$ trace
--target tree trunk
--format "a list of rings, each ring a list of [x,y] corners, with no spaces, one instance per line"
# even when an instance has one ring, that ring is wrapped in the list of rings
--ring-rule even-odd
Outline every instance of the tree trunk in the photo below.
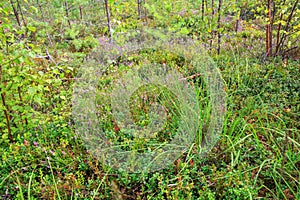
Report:
[[[220,53],[221,43],[221,30],[220,32],[221,24],[221,14],[222,0],[219,0],[218,11],[218,20],[217,24],[218,23],[217,27],[218,31],[218,46],[217,50],[219,56]]]
[[[141,19],[141,0],[139,0],[137,1],[138,7],[138,18]]]
[[[65,1],[65,9],[68,23],[68,24],[71,29],[71,23],[69,17],[69,12],[68,3],[69,2]]]
[[[212,6],[211,4],[212,13],[212,17],[215,13],[214,8],[214,0],[212,0]]]
[[[112,40],[112,31],[111,24],[110,13],[108,4],[108,0],[105,0],[105,7],[107,18],[107,23],[110,39],[111,42]]]
[[[82,22],[83,20],[83,10],[82,6],[79,7],[80,11],[80,18]]]
[[[210,51],[212,51],[212,48],[214,36],[214,31],[212,26],[215,12],[214,11],[214,0],[212,0],[211,3],[212,5],[211,6],[212,12],[211,13],[210,28],[211,34],[210,47]]]
[[[277,30],[276,43],[275,55],[277,56],[279,52],[280,42],[280,32],[282,28],[282,23],[281,22],[283,18],[283,14],[281,14],[280,17],[280,22]]]
[[[2,90],[0,87],[0,92],[2,100],[2,102],[4,109],[4,115],[6,119],[8,134],[9,139],[12,144],[14,141],[14,140],[11,129],[10,122],[9,108],[8,107],[6,104],[6,96],[4,90],[2,93],[1,89]],[[2,66],[0,66],[0,78],[2,81]],[[3,85],[6,86],[6,82],[4,81]]]
[[[288,32],[289,30],[290,23],[292,19],[294,13],[298,4],[299,0],[296,0],[293,6],[289,16],[287,20],[287,22],[285,28],[284,27],[285,32]],[[286,38],[286,33],[283,33],[282,37],[280,39],[278,43],[277,41],[276,49],[276,53],[278,53],[280,48],[284,45]],[[279,32],[280,34],[280,31]],[[277,36],[278,38],[278,35]]]
[[[235,31],[236,33],[239,32],[240,28],[240,12],[239,10],[236,23],[235,27]],[[239,7],[238,4],[238,0],[235,1],[237,2],[235,2],[237,6],[238,7]]]
[[[10,0],[10,3],[13,9],[14,14],[16,18],[17,22],[20,28],[21,27],[22,27],[19,17],[19,15],[17,9],[16,9],[12,0]]]
[[[27,24],[24,17],[21,7],[19,0],[17,0],[17,5],[20,12],[23,23],[26,28],[27,28]]]
[[[205,0],[202,0],[202,11],[201,9],[202,13],[202,21],[204,19],[205,9]]]
[[[268,23],[266,27],[266,56],[268,57],[272,56],[272,14],[271,12],[272,0],[268,0]]]

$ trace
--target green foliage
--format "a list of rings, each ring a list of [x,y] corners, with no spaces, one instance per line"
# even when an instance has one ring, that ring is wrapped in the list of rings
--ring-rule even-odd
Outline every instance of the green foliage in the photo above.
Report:
[[[137,1],[109,1],[112,27],[115,32],[122,33],[145,26],[153,28],[164,29],[190,36],[203,42],[210,52],[226,82],[228,97],[228,111],[220,139],[212,151],[202,158],[199,149],[209,116],[209,107],[206,103],[205,84],[201,78],[192,79],[190,83],[197,87],[198,96],[202,106],[200,112],[203,120],[195,142],[188,151],[167,168],[150,174],[129,174],[112,169],[102,164],[86,150],[75,130],[71,115],[71,101],[73,80],[78,69],[92,50],[98,48],[99,38],[106,38],[108,33],[103,1],[68,0],[64,1],[25,1],[13,4],[17,10],[21,25],[17,24],[12,5],[7,1],[0,1],[0,156],[0,194],[3,199],[180,199],[300,199],[299,179],[300,175],[299,103],[300,95],[298,50],[292,60],[282,62],[280,58],[261,62],[265,36],[265,26],[268,22],[266,1],[232,0],[223,2],[220,28],[218,28],[217,15],[213,15],[211,1],[205,1],[203,17],[201,1],[161,1],[153,0],[141,1],[142,16],[139,20],[137,9]],[[113,82],[130,69],[137,67],[146,59],[176,69],[186,77],[194,75],[193,67],[183,58],[168,52],[144,50],[127,57],[121,57],[108,67],[99,80],[99,92],[97,96],[98,111],[102,127],[111,138],[117,141],[129,142],[127,148],[139,148],[151,143],[164,141],[170,139],[178,126],[177,109],[177,102],[172,100],[175,96],[164,88],[139,88],[132,97],[139,97],[141,93],[146,92],[151,96],[161,93],[158,100],[170,110],[169,120],[156,141],[135,140],[126,133],[116,131],[109,98],[105,92],[110,92]],[[279,47],[279,53],[287,55],[291,53],[290,49],[299,45],[299,21],[300,13],[298,5],[290,18],[295,0],[273,0],[274,6],[272,26],[273,30],[274,53],[277,43],[277,37],[285,39]],[[142,126],[150,122],[146,112],[149,107],[141,98],[131,98],[139,106],[131,107],[132,113],[138,124]],[[221,54],[216,55],[218,33],[221,34]],[[242,29],[235,34],[235,23],[240,18],[242,22]],[[216,14],[219,1],[215,0],[214,11]],[[69,8],[67,18],[65,1]]]

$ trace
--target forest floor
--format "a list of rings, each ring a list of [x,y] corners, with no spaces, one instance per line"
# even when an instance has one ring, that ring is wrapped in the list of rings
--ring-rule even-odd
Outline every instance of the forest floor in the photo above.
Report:
[[[64,29],[67,25],[57,21],[49,28],[42,23],[33,20],[26,40],[19,42],[13,34],[25,37],[25,33],[11,29],[12,35],[1,31],[1,38],[6,38],[10,43],[7,47],[7,54],[1,54],[5,86],[10,87],[2,97],[7,103],[2,108],[8,112],[1,112],[0,130],[4,132],[0,141],[0,198],[5,199],[300,199],[300,105],[299,60],[276,57],[267,58],[263,52],[265,31],[249,21],[244,21],[242,30],[237,33],[230,31],[222,36],[221,51],[217,53],[217,35],[204,36],[203,43],[223,81],[227,97],[226,102],[227,109],[218,140],[211,150],[204,155],[200,154],[201,142],[194,141],[189,150],[163,169],[144,173],[132,173],[111,167],[102,162],[92,153],[78,131],[72,111],[74,98],[74,86],[80,67],[85,66],[93,51],[99,47],[103,38],[107,38],[107,28],[73,23],[72,27]],[[111,113],[112,108],[108,93],[112,92],[111,86],[121,75],[139,65],[141,60],[146,58],[157,63],[168,63],[170,67],[176,67],[187,77],[192,77],[190,84],[202,89],[206,86],[201,77],[194,76],[193,68],[175,55],[161,51],[147,52],[140,51],[124,58],[119,58],[106,67],[98,81],[99,96],[97,96],[98,114],[104,132],[111,135],[115,142],[131,143],[136,142],[137,147],[144,146],[144,142],[127,138],[127,133],[120,128]],[[192,14],[187,12],[181,26],[189,26],[196,29],[188,33],[182,28],[180,32],[197,40],[202,37],[199,23]],[[170,116],[172,122],[168,122],[158,141],[164,140],[177,130],[176,124],[180,120]],[[147,25],[153,29],[173,22],[161,23],[159,16],[147,19]],[[136,21],[130,22],[126,21],[118,31],[122,32],[138,25]],[[11,116],[12,142],[7,128],[6,114]],[[133,110],[133,116],[137,115],[142,107],[136,106]],[[198,97],[200,102],[207,97],[200,92]],[[122,22],[114,20],[113,25]],[[207,130],[204,125],[198,129]],[[9,67],[5,68],[6,63],[11,63]],[[162,100],[166,105],[168,101]],[[164,94],[169,94],[163,89]]]

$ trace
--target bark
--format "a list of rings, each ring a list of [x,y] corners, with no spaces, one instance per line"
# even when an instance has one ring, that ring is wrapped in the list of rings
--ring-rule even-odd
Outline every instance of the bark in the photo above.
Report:
[[[21,27],[22,27],[20,20],[18,11],[17,10],[14,5],[13,1],[11,0],[10,1],[10,3],[13,9],[14,14],[16,18],[17,22],[20,28]]]
[[[80,18],[82,22],[83,20],[83,10],[82,6],[79,7],[80,11]]]
[[[212,0],[212,6],[211,4],[212,12],[212,18],[214,14],[215,14],[214,7],[214,0]]]
[[[2,100],[3,107],[5,108],[4,111],[4,115],[6,119],[8,133],[9,139],[11,143],[15,141],[14,140],[11,129],[10,122],[9,108],[8,107],[6,104],[6,95],[4,91],[3,93],[1,88],[0,87],[0,92]],[[2,66],[0,66],[0,77],[2,80]],[[5,85],[6,85],[5,81],[4,84]]]
[[[148,24],[148,15],[146,7],[144,9],[144,16],[146,20],[146,24]],[[144,4],[146,4],[146,0],[144,0]]]
[[[108,4],[108,0],[105,0],[105,7],[107,18],[107,23],[110,39],[111,42],[112,40],[112,29],[111,24],[110,13]]]
[[[19,0],[15,0],[17,1],[17,5],[20,12],[23,23],[26,28],[27,28],[27,22],[25,21],[24,14],[23,14]]]
[[[140,20],[141,18],[141,0],[139,0],[137,1],[138,7],[138,16]]]
[[[65,1],[65,9],[68,23],[68,24],[71,29],[71,23],[69,17],[69,12],[68,3],[69,2]]]
[[[201,15],[203,21],[204,18],[205,10],[205,0],[202,0],[202,6],[201,10],[202,16]]]
[[[287,22],[284,30],[287,32],[289,31],[290,24],[296,8],[298,4],[299,0],[296,0],[293,6],[289,16],[287,20]],[[279,48],[284,45],[286,38],[287,34],[286,36],[286,33],[283,33],[282,37],[281,37],[279,42],[276,47],[276,51],[278,49],[279,52]]]
[[[217,24],[218,22],[217,28],[218,26],[218,50],[217,48],[218,55],[220,54],[221,42],[221,30],[220,32],[221,24],[221,14],[222,0],[219,0],[218,13],[218,20]]]
[[[10,117],[8,113],[8,109],[6,105],[6,98],[5,100],[6,96],[4,92],[2,93],[1,93],[2,101],[4,108],[5,106],[4,114],[6,119],[8,132],[10,142],[14,142],[13,136],[11,130],[10,121]],[[1,89],[0,91],[1,92]]]
[[[237,21],[236,20],[235,30],[236,34],[239,30],[240,28],[240,13],[239,13]],[[238,7],[238,0],[236,0],[236,4]]]
[[[272,0],[268,0],[268,23],[266,27],[266,56],[268,57],[272,56],[272,14],[271,12]]]
[[[212,9],[211,16],[210,26],[212,29],[212,25],[215,12],[214,11],[214,0],[212,0],[211,3],[212,3],[211,8]],[[212,49],[212,47],[214,35],[214,30],[211,30],[211,34],[210,47],[210,52]]]
[[[280,22],[277,30],[276,43],[275,55],[278,55],[279,51],[280,43],[280,32],[282,28],[282,23],[281,22],[283,18],[283,14],[281,14],[280,17]]]

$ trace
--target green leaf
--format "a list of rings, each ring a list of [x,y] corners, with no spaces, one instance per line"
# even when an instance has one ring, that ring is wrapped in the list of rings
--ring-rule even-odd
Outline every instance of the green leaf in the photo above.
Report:
[[[31,87],[29,87],[28,90],[27,90],[29,95],[34,95],[36,92],[35,88]]]
[[[189,30],[185,27],[183,27],[180,31],[181,34],[187,35],[189,32]]]
[[[29,31],[36,32],[36,27],[29,26],[27,27]]]
[[[36,7],[32,6],[30,6],[30,9],[34,11],[36,13],[38,13],[38,9]]]

